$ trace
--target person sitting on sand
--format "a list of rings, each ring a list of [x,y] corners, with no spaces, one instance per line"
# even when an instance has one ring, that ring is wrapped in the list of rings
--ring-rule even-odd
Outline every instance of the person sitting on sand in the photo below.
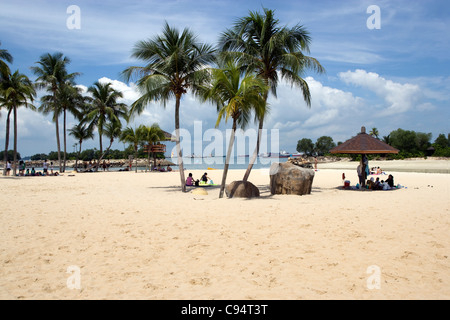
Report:
[[[192,173],[189,173],[188,178],[186,180],[186,186],[195,186],[193,185],[198,186],[199,184],[199,180],[194,180]]]
[[[379,177],[377,177],[375,183],[374,181],[373,190],[380,190],[382,189]]]
[[[31,176],[36,176],[35,168],[33,167],[31,170]]]
[[[390,190],[391,188],[387,182],[383,180],[382,179],[381,184],[382,190]]]
[[[385,182],[388,184],[390,188],[393,188],[394,186],[394,177],[390,174],[388,177],[388,178]]]
[[[367,180],[366,187],[367,185],[367,189],[374,190],[374,188],[375,182],[373,177],[369,180]]]
[[[169,164],[167,167],[167,172],[172,172],[172,169]]]
[[[30,176],[30,169],[26,169],[25,176]]]
[[[201,178],[201,182],[202,180],[205,184],[206,183],[211,179],[208,177],[206,171]]]

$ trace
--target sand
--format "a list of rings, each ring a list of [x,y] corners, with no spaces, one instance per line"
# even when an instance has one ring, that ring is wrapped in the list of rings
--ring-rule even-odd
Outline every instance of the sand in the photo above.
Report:
[[[319,166],[314,181],[312,194],[305,196],[270,196],[268,170],[254,170],[250,178],[261,190],[261,199],[218,199],[219,188],[208,188],[206,195],[179,192],[179,173],[139,173],[129,172],[72,174],[56,177],[28,177],[14,178],[0,177],[0,198],[2,205],[0,216],[0,299],[409,299],[450,299],[450,174],[394,172],[395,182],[408,187],[393,191],[345,191],[340,189],[342,172],[355,184],[357,179],[355,170],[325,170]],[[228,182],[240,179],[245,171],[230,170]],[[222,171],[208,171],[216,183],[220,181]],[[372,270],[379,270],[379,288],[376,281],[377,273]],[[193,171],[196,178],[203,172]]]

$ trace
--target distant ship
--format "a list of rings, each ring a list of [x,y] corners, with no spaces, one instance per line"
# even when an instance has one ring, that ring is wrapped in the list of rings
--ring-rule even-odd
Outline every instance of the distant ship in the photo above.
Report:
[[[280,153],[265,153],[261,155],[260,156],[264,158],[287,158],[291,157],[291,154],[285,151],[281,151]]]

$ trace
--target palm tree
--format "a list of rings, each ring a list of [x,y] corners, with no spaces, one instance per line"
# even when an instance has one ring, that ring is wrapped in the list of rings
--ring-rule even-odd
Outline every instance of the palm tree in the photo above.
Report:
[[[111,83],[102,84],[102,83],[97,82],[87,90],[92,94],[91,108],[87,112],[86,118],[90,123],[92,125],[97,127],[100,145],[100,155],[103,155],[103,146],[102,139],[106,123],[113,122],[119,123],[121,117],[127,119],[127,114],[128,108],[126,104],[120,103],[117,101],[124,96],[121,92],[117,91],[111,87]]]
[[[71,80],[69,80],[59,85],[56,91],[56,98],[52,95],[47,95],[41,98],[41,104],[40,111],[45,114],[53,114],[53,120],[57,122],[61,114],[63,117],[63,164],[61,172],[65,172],[66,165],[67,145],[66,132],[67,112],[69,112],[80,120],[83,115],[81,111],[84,109],[87,98],[82,95],[82,89],[75,86]]]
[[[0,49],[0,82],[3,81],[2,79],[7,77],[10,73],[10,70],[7,64],[5,63],[7,62],[11,64],[13,62],[13,58],[11,54],[8,51],[4,49]],[[1,43],[0,41],[0,45],[1,47]]]
[[[279,21],[274,16],[274,11],[264,8],[264,14],[257,12],[250,12],[249,16],[239,19],[232,29],[228,29],[221,35],[220,46],[223,57],[238,57],[247,68],[263,78],[265,82],[270,88],[270,92],[276,97],[280,76],[293,86],[299,87],[302,91],[304,100],[309,108],[312,103],[308,83],[301,77],[308,68],[319,73],[323,73],[324,69],[316,59],[305,55],[303,52],[309,52],[309,46],[311,39],[307,30],[302,25],[296,25],[291,28],[279,26]],[[243,180],[247,181],[254,163],[258,155],[265,114],[263,111],[259,116],[259,125],[257,145]],[[268,91],[264,97],[267,104]]]
[[[128,127],[123,131],[120,137],[120,141],[132,144],[134,149],[135,155],[135,164],[136,162],[135,169],[137,174],[137,167],[138,149],[139,145],[143,139],[143,134],[145,130],[143,125],[142,127],[142,124],[139,128],[135,129]]]
[[[263,80],[255,75],[241,73],[242,67],[230,61],[221,69],[217,69],[213,70],[213,79],[211,85],[206,91],[203,96],[205,100],[210,100],[216,103],[219,115],[215,126],[218,127],[222,118],[226,121],[230,118],[233,120],[232,133],[230,138],[220,191],[219,198],[223,198],[230,158],[233,147],[236,129],[238,125],[243,128],[247,125],[251,111],[257,111],[265,106],[264,98],[267,88]]]
[[[18,70],[3,79],[2,86],[2,102],[8,109],[6,140],[5,153],[5,157],[7,157],[9,136],[9,119],[12,111],[14,119],[14,152],[13,165],[14,163],[13,172],[14,176],[16,175],[17,165],[16,167],[17,157],[17,110],[20,106],[24,106],[34,110],[36,108],[29,102],[33,102],[36,93],[33,84],[28,77],[22,74]]]
[[[5,164],[3,174],[4,176],[6,173],[6,163],[8,160],[9,139],[10,131],[10,117],[13,110],[13,107],[12,107],[10,102],[5,97],[3,87],[3,82],[0,88],[0,108],[4,108],[8,110],[6,121],[6,126],[5,147],[4,158],[3,160]]]
[[[66,165],[67,145],[66,133],[67,111],[80,120],[83,116],[82,110],[85,109],[85,105],[88,99],[82,95],[82,89],[74,85],[71,80],[66,82],[67,83],[62,84],[58,91],[58,98],[63,115],[63,143],[64,147],[63,158],[63,168],[62,172],[65,172]]]
[[[164,132],[157,123],[155,123],[150,127],[144,126],[142,130],[143,135],[142,138],[144,142],[148,145],[148,165],[150,168],[150,160],[151,146],[156,144],[158,142],[166,140],[166,138]],[[156,166],[156,152],[153,152],[154,162],[154,166]]]
[[[120,121],[118,122],[114,121],[106,124],[105,125],[103,133],[110,140],[110,144],[109,145],[105,151],[101,156],[98,162],[97,171],[101,161],[108,152],[112,146],[113,143],[115,139],[120,138],[120,137],[122,133],[121,128],[122,130],[122,125]]]
[[[41,56],[39,61],[37,62],[38,66],[31,67],[31,69],[38,77],[36,80],[36,84],[37,88],[43,89],[45,88],[51,94],[43,98],[41,106],[38,110],[46,114],[53,113],[53,121],[55,122],[56,130],[56,135],[58,154],[59,168],[63,170],[62,165],[59,126],[59,116],[64,112],[61,107],[60,102],[58,99],[58,90],[65,85],[67,81],[71,81],[80,73],[75,73],[69,74],[67,71],[67,66],[70,62],[69,58],[64,56],[61,52],[52,54],[48,53]]]
[[[71,129],[69,129],[69,135],[73,136],[74,138],[78,140],[79,145],[79,149],[75,165],[76,170],[78,171],[78,161],[81,153],[83,141],[94,138],[93,129],[94,128],[83,123],[78,123],[80,124],[76,125]]]
[[[134,48],[132,56],[148,63],[143,67],[130,67],[122,73],[128,81],[134,76],[141,77],[137,83],[142,95],[133,105],[131,110],[132,114],[140,114],[151,101],[162,101],[165,107],[170,99],[175,98],[175,124],[177,153],[182,192],[186,192],[184,169],[180,141],[180,103],[183,95],[189,91],[196,93],[199,87],[208,79],[209,73],[206,67],[215,60],[215,51],[212,46],[199,43],[193,32],[186,28],[180,33],[176,28],[172,28],[166,23],[161,35],[149,40],[138,42]]]
[[[376,138],[377,139],[379,139],[379,133],[378,129],[374,127],[369,133],[369,135],[370,135]]]

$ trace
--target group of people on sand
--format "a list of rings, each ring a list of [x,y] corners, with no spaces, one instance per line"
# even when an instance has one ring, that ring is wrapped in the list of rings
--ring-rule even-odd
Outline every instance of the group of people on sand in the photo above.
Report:
[[[167,166],[166,170],[165,168],[160,165],[162,164],[159,164],[155,167],[153,167],[152,171],[165,172],[171,172],[174,170],[169,166],[171,165],[167,165]]]
[[[381,180],[378,176],[375,181],[373,177],[369,180],[367,180],[366,187],[367,189],[374,190],[389,190],[393,189],[395,185],[394,182],[394,177],[390,174],[389,173],[388,179],[379,181]]]
[[[386,174],[380,167],[372,167],[370,171],[370,174],[373,175],[377,175]]]
[[[202,176],[200,180],[195,180],[192,173],[189,173],[188,177],[186,180],[186,186],[199,186],[201,181],[206,184],[207,184],[209,180],[210,185],[211,184],[213,184],[213,181],[208,177],[206,171]]]
[[[36,171],[34,167],[30,168],[26,168],[27,166],[25,161],[21,160],[19,162],[19,172],[16,176],[58,176],[59,174],[58,172],[54,172],[53,166],[53,162],[48,163],[48,159],[43,162],[43,170],[42,172],[38,171]],[[7,161],[6,166],[6,176],[11,176],[12,166],[10,161]]]
[[[102,168],[104,172],[107,171],[109,171],[109,169],[111,165],[110,161],[103,160],[103,161],[101,164],[95,160],[93,163],[91,159],[89,162],[85,161],[83,163],[83,168],[82,172],[91,172],[98,171],[98,169]]]

